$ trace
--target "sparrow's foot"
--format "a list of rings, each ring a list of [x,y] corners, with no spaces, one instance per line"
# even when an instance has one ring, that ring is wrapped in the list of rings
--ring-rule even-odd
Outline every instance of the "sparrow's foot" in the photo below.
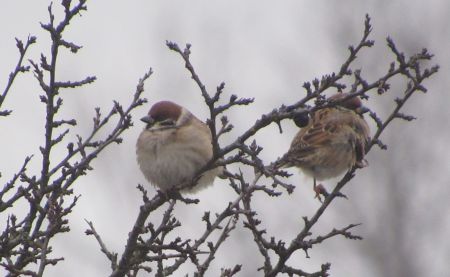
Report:
[[[166,198],[171,199],[180,199],[178,198],[182,197],[179,191],[175,188],[172,188],[162,192],[165,196]]]
[[[183,202],[187,204],[198,204],[199,202],[199,200],[197,199],[193,199],[185,197],[176,189],[178,188],[172,188],[162,193],[165,193],[168,199],[178,200]]]
[[[323,203],[321,196],[322,196],[325,198],[329,196],[330,194],[325,188],[322,184],[319,184],[314,186],[315,198],[318,198],[321,203]],[[338,192],[334,195],[337,197],[341,197],[347,199],[349,198],[344,194],[340,192]]]
[[[355,166],[358,168],[363,168],[368,166],[369,165],[367,160],[366,159],[362,159],[362,160],[356,162]]]
[[[317,198],[322,204],[323,202],[321,196],[328,197],[329,194],[325,188],[322,184],[318,184],[317,186],[315,183],[313,189],[315,193],[315,199]]]

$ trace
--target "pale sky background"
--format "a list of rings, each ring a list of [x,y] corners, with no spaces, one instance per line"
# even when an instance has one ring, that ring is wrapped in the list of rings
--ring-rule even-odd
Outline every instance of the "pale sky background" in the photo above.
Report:
[[[357,176],[344,189],[350,200],[336,200],[313,231],[317,235],[326,233],[334,227],[343,227],[351,223],[363,223],[354,233],[364,236],[364,241],[351,241],[340,237],[329,240],[311,250],[309,260],[300,252],[289,260],[307,271],[316,271],[324,262],[332,262],[331,276],[394,276],[449,276],[448,262],[450,258],[450,152],[447,145],[450,138],[450,116],[448,88],[450,84],[450,2],[445,0],[293,1],[88,1],[88,12],[72,21],[65,38],[83,46],[77,56],[61,50],[57,77],[61,80],[78,80],[93,74],[99,79],[92,85],[64,92],[64,115],[77,118],[79,125],[72,134],[88,134],[95,106],[100,106],[105,113],[114,99],[126,105],[131,98],[138,80],[150,66],[156,71],[146,84],[145,96],[150,103],[134,111],[134,117],[140,118],[154,101],[166,99],[181,103],[204,121],[208,112],[198,89],[190,78],[180,57],[166,48],[165,41],[172,40],[182,46],[188,42],[192,44],[192,61],[200,77],[211,92],[222,81],[226,81],[225,100],[233,93],[243,97],[256,97],[255,103],[247,108],[231,110],[228,115],[235,128],[228,141],[250,126],[256,118],[282,104],[292,103],[304,95],[301,84],[314,78],[338,70],[347,55],[347,46],[358,42],[362,34],[364,17],[367,12],[372,16],[374,47],[361,53],[357,66],[370,81],[386,70],[393,56],[386,47],[385,37],[389,35],[397,42],[398,48],[410,54],[426,47],[436,55],[433,63],[441,64],[441,71],[425,84],[430,89],[427,94],[418,94],[408,104],[404,112],[414,114],[418,119],[411,123],[396,121],[381,139],[390,146],[388,151],[373,149],[368,156],[369,167],[357,172]],[[136,120],[135,126],[125,134],[123,145],[109,147],[93,164],[95,170],[75,183],[75,194],[83,195],[70,218],[71,233],[58,236],[53,242],[54,255],[66,257],[58,266],[48,268],[46,276],[105,276],[110,272],[109,263],[100,250],[95,239],[84,235],[86,228],[85,218],[92,221],[110,250],[121,253],[141,202],[140,194],[135,188],[138,182],[144,184],[154,193],[139,171],[135,159],[135,140],[143,126]],[[26,155],[36,154],[29,172],[38,172],[39,148],[43,141],[44,107],[39,101],[40,89],[29,73],[18,78],[2,108],[13,109],[13,115],[0,119],[0,168],[2,185],[20,167]],[[0,87],[3,92],[9,72],[16,65],[18,54],[13,37],[25,40],[29,33],[38,36],[38,44],[33,46],[27,57],[37,60],[42,52],[49,54],[49,37],[40,27],[39,22],[48,22],[47,8],[49,1],[4,0],[0,12]],[[292,183],[298,185],[293,195],[275,199],[257,196],[254,204],[269,233],[290,241],[302,226],[301,217],[312,213],[320,204],[313,198],[312,181],[293,171]],[[245,265],[238,276],[260,276],[256,270],[263,262],[249,232],[239,223],[238,228],[218,253],[207,276],[217,276],[221,267],[231,267],[237,263]],[[225,182],[217,181],[215,185],[199,193],[200,205],[186,207],[178,203],[175,215],[184,224],[177,235],[193,237],[205,228],[200,218],[205,211],[221,211],[235,196]],[[264,147],[263,156],[268,162],[283,154],[297,130],[292,123],[284,122],[284,135],[278,134],[276,126],[271,126],[255,138]],[[391,109],[399,84],[394,83],[390,97],[374,97],[366,104],[383,116]],[[323,182],[329,189],[335,184],[335,180]],[[190,272],[186,266],[177,276]],[[2,229],[6,215],[0,215]],[[53,10],[61,10],[57,1]]]

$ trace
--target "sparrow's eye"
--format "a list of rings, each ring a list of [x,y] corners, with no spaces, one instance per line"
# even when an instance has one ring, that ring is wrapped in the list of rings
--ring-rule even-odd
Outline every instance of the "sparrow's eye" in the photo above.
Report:
[[[167,119],[162,121],[158,124],[161,126],[174,126],[175,124],[175,122],[174,121],[170,119]]]

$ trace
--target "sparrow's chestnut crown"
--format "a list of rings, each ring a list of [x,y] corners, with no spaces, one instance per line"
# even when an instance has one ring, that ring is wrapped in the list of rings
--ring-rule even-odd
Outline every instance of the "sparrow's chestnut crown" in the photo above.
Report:
[[[147,115],[142,118],[141,117],[141,121],[151,126],[157,122],[163,122],[168,120],[174,123],[178,120],[179,116],[181,115],[182,107],[170,101],[161,101],[154,104],[151,108]]]
[[[369,111],[368,107],[363,106],[361,101],[359,97],[355,96],[337,104],[342,107],[346,108],[350,110],[353,110],[359,114],[362,114]],[[339,94],[335,94],[328,99],[330,101],[339,101],[349,95],[348,93],[337,93]]]

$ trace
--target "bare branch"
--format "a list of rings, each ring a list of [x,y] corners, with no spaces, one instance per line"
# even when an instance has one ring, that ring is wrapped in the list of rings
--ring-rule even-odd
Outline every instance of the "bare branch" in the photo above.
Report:
[[[309,249],[320,246],[328,239],[340,237],[350,240],[361,240],[362,236],[352,233],[359,224],[345,223],[339,228],[332,228],[321,235],[315,234],[314,228],[335,199],[343,196],[343,188],[351,181],[362,165],[354,166],[343,176],[330,193],[323,191],[324,200],[316,210],[302,217],[304,225],[288,239],[280,239],[263,228],[263,222],[252,202],[254,195],[269,198],[282,197],[293,192],[296,187],[289,182],[290,173],[273,167],[277,161],[267,162],[261,158],[262,147],[254,136],[274,122],[282,134],[281,121],[286,120],[301,122],[298,117],[305,117],[321,109],[333,107],[355,96],[368,100],[375,93],[382,96],[390,92],[393,78],[404,80],[404,92],[392,102],[392,112],[385,118],[380,118],[375,111],[369,111],[370,118],[376,123],[376,130],[365,151],[369,152],[374,145],[387,149],[380,137],[395,119],[411,122],[416,117],[401,110],[416,92],[428,92],[423,82],[438,72],[439,66],[423,68],[423,61],[429,61],[434,57],[425,49],[409,57],[402,53],[391,38],[387,38],[387,47],[393,54],[393,61],[384,73],[369,81],[363,68],[354,69],[354,63],[363,50],[374,46],[374,41],[369,39],[372,29],[370,17],[366,15],[362,37],[355,46],[349,46],[349,53],[338,70],[304,83],[305,95],[296,102],[276,107],[258,117],[250,127],[235,136],[233,126],[226,113],[253,103],[254,98],[240,98],[234,94],[228,96],[224,81],[210,92],[197,73],[191,60],[192,47],[187,43],[183,50],[176,43],[167,41],[166,46],[180,56],[190,76],[196,84],[209,111],[208,125],[212,136],[213,157],[193,178],[171,190],[150,195],[142,185],[137,186],[142,195],[142,202],[121,254],[111,251],[89,220],[86,235],[93,235],[111,266],[111,276],[137,276],[141,271],[158,276],[178,274],[182,265],[189,263],[195,267],[194,276],[205,276],[213,263],[220,248],[224,246],[242,221],[244,228],[250,232],[263,263],[258,269],[266,276],[276,276],[282,273],[292,276],[328,276],[332,264],[324,263],[314,272],[304,271],[292,258],[295,253],[303,251],[309,259]],[[153,74],[151,68],[139,81],[130,103],[126,106],[114,100],[111,108],[105,112],[99,108],[94,109],[92,130],[84,137],[78,135],[70,142],[67,136],[79,122],[74,118],[61,118],[60,113],[65,95],[60,91],[91,84],[97,78],[90,76],[78,81],[61,81],[56,78],[56,66],[60,49],[77,53],[82,47],[63,38],[63,32],[74,17],[87,9],[85,0],[62,0],[60,7],[64,13],[60,22],[56,22],[52,4],[48,7],[49,22],[40,26],[49,33],[52,43],[49,53],[40,55],[39,61],[30,60],[33,73],[42,90],[40,97],[46,112],[44,144],[40,148],[40,173],[34,175],[27,170],[31,157],[27,157],[18,172],[0,190],[0,212],[9,211],[16,204],[25,204],[29,210],[25,216],[20,217],[13,213],[9,213],[0,237],[1,266],[12,276],[43,276],[47,265],[57,265],[64,257],[55,257],[51,245],[52,237],[70,231],[68,216],[75,207],[79,196],[74,195],[74,183],[82,176],[93,170],[92,161],[112,144],[121,144],[123,132],[133,126],[131,112],[146,102],[142,96],[145,81]],[[223,174],[236,195],[222,210],[214,214],[206,210],[202,218],[205,224],[195,237],[182,237],[176,232],[183,223],[175,216],[174,208],[177,203],[183,205],[197,204],[200,200],[187,198],[179,193],[180,189],[194,187],[204,172],[217,167],[225,167],[238,164],[237,173],[225,169]],[[17,74],[28,70],[22,63],[27,49],[36,39],[30,36],[26,44],[17,39],[20,57],[5,89],[0,96],[0,108]],[[330,90],[346,91],[349,95],[338,100],[327,100],[324,93]],[[236,276],[245,265],[236,265],[231,268],[222,268],[220,276]],[[58,146],[68,150],[58,161],[53,153]],[[159,222],[152,221],[150,215],[159,210],[163,215]],[[251,174],[243,174],[242,167],[253,169]],[[229,143],[218,143],[223,135]],[[0,111],[0,115],[7,115],[10,111]]]
[[[89,230],[88,228],[85,232],[86,235],[93,235],[99,244],[101,250],[111,262],[111,268],[114,269],[117,267],[117,253],[112,252],[108,250],[105,244],[95,229],[92,222],[87,220],[84,221],[89,225]]]
[[[32,36],[28,36],[27,40],[24,46],[22,41],[16,38],[16,45],[19,51],[20,56],[18,61],[14,70],[10,73],[8,81],[5,88],[0,96],[0,109],[15,79],[19,73],[23,73],[29,71],[29,66],[24,66],[23,64],[23,60],[30,46],[36,42],[36,37]],[[8,110],[0,110],[0,116],[6,116],[8,115],[12,112]]]

